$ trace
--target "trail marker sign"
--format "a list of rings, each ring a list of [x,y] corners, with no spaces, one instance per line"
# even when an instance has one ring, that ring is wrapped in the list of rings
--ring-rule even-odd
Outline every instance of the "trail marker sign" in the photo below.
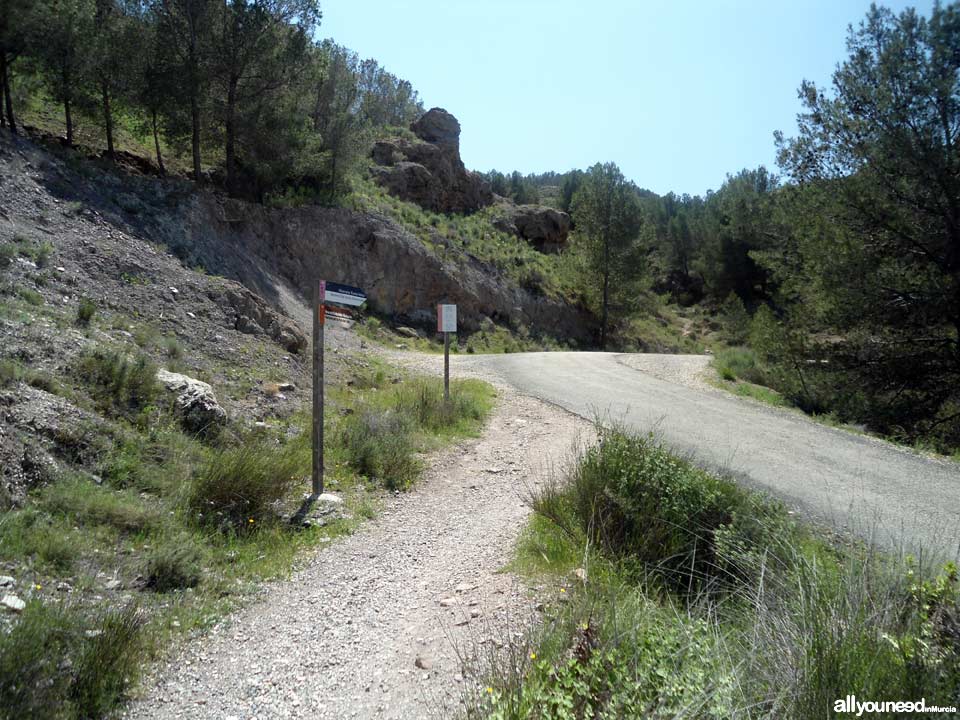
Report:
[[[457,306],[452,304],[439,304],[437,310],[437,331],[443,333],[444,337],[444,397],[445,401],[449,401],[449,362],[450,334],[457,332]]]
[[[324,397],[324,326],[328,315],[332,319],[350,323],[353,310],[363,305],[366,301],[366,296],[362,289],[351,286],[319,280],[313,286],[313,366],[312,493],[315,498],[321,495],[324,489],[323,445]]]
[[[325,282],[326,289],[325,300],[326,303],[350,307],[358,307],[362,305],[366,302],[366,296],[362,289],[347,285],[337,284],[339,283]]]
[[[438,332],[447,333],[453,333],[457,332],[457,306],[452,304],[442,304],[438,306]]]

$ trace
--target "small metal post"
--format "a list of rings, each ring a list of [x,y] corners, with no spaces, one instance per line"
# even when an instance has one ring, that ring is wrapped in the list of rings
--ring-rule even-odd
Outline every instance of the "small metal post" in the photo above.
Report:
[[[313,309],[313,369],[312,446],[312,494],[316,497],[324,492],[324,469],[323,452],[324,430],[324,368],[325,282],[320,280],[315,283]]]
[[[449,363],[450,341],[450,332],[444,332],[444,398],[445,402],[449,402],[450,397],[449,390]]]

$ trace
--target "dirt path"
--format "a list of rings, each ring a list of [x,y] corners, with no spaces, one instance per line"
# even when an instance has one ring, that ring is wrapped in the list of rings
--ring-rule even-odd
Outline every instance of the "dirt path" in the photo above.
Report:
[[[382,515],[355,534],[320,551],[301,572],[269,589],[262,601],[242,611],[184,650],[144,688],[143,696],[126,711],[129,718],[377,718],[452,717],[458,708],[463,680],[455,648],[505,636],[534,603],[511,575],[499,572],[529,511],[523,502],[524,487],[551,470],[549,465],[569,456],[580,434],[589,431],[586,423],[550,405],[512,392],[503,392],[484,436],[440,453],[418,488],[389,502]]]

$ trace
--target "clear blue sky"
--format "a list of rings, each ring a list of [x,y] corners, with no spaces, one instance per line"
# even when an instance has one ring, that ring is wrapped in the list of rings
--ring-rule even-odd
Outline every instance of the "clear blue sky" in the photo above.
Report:
[[[471,169],[534,172],[586,167],[598,161],[616,161],[628,178],[653,191],[698,194],[719,187],[727,173],[762,164],[775,169],[774,130],[793,134],[799,105],[796,91],[804,77],[824,85],[845,53],[846,26],[861,21],[870,0],[444,0],[320,0],[324,16],[318,36],[331,37],[414,84],[426,107],[443,106],[462,123],[461,150],[466,165]],[[927,15],[933,2],[914,3],[892,0],[884,3],[898,12],[911,4]]]

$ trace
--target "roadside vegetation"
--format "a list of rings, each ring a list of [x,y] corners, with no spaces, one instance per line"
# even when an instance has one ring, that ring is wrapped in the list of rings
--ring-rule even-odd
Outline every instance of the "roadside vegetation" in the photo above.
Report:
[[[454,381],[451,404],[444,403],[439,379],[408,375],[375,360],[349,362],[343,384],[329,388],[326,424],[326,488],[342,497],[344,504],[303,509],[310,476],[310,415],[301,413],[255,425],[237,419],[217,433],[185,433],[168,396],[157,386],[155,356],[173,359],[167,346],[154,347],[151,355],[131,341],[128,345],[93,345],[68,361],[71,368],[56,381],[11,360],[0,361],[0,386],[16,393],[27,383],[65,397],[91,419],[64,424],[54,439],[59,463],[31,492],[25,504],[0,515],[0,565],[16,584],[3,590],[26,603],[23,608],[0,615],[0,718],[81,718],[105,716],[123,701],[141,671],[180,637],[203,630],[250,597],[262,581],[288,573],[305,550],[352,531],[375,514],[384,492],[411,487],[424,467],[423,456],[449,442],[479,433],[496,397],[492,387],[479,381]],[[76,320],[77,308],[44,310],[67,328]],[[118,322],[91,312],[83,327],[105,328]],[[27,311],[6,306],[4,315]]]
[[[960,582],[955,564],[888,553],[876,547],[842,542],[797,521],[779,504],[693,466],[649,436],[634,435],[616,427],[600,427],[598,444],[586,450],[566,474],[532,496],[535,512],[518,545],[514,568],[554,588],[543,607],[543,620],[522,643],[512,642],[480,659],[481,685],[469,702],[469,717],[506,718],[734,717],[808,719],[834,717],[834,702],[854,692],[860,699],[926,699],[928,704],[950,705],[960,696]]]

